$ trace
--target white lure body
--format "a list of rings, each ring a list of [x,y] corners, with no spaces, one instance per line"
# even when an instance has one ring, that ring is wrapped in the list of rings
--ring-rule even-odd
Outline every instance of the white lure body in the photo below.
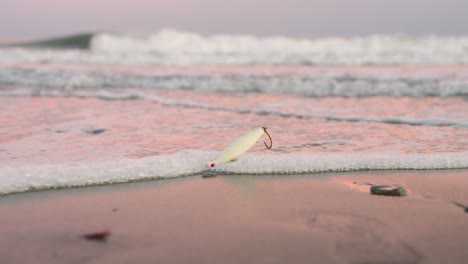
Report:
[[[265,130],[262,126],[244,135],[236,140],[232,143],[214,160],[208,164],[212,168],[220,164],[232,161],[236,159],[243,154],[249,150],[261,137],[264,134]]]

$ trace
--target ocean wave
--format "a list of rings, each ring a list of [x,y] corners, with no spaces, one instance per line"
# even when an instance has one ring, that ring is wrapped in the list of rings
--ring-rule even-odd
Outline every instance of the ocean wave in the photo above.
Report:
[[[0,173],[0,195],[13,193],[52,189],[120,183],[148,180],[164,179],[201,174],[207,171],[207,162],[219,153],[213,151],[188,150],[169,155],[145,157],[140,159],[126,159],[92,164],[74,165],[52,165],[9,167],[3,167]],[[468,168],[468,153],[448,154],[392,154],[370,153],[357,155],[353,154],[307,154],[295,153],[282,155],[276,154],[247,153],[236,162],[221,165],[213,171],[218,174],[227,175],[251,174],[258,175],[281,175],[310,174],[328,172],[342,172],[372,170],[398,170],[453,169]]]
[[[10,49],[6,51],[0,51],[0,60],[7,62],[88,63],[113,64],[191,65],[449,65],[468,64],[468,36],[452,37],[433,36],[415,37],[400,35],[377,35],[362,37],[343,38],[339,37],[299,39],[282,36],[270,37],[261,37],[250,35],[224,35],[204,36],[196,33],[165,29],[157,33],[141,36],[127,34],[105,33],[84,34],[33,42],[19,45],[15,47],[39,47],[49,49],[48,51],[38,50]]]
[[[91,47],[90,45],[93,38],[99,34],[93,33],[81,33],[83,34],[78,34],[67,36],[53,38],[41,40],[34,41],[30,41],[15,43],[11,43],[5,46],[12,47],[19,47],[42,48],[67,49],[88,49]]]
[[[73,94],[73,90],[82,88],[107,89],[112,93],[112,88],[148,88],[158,90],[198,90],[214,92],[241,93],[276,93],[293,94],[314,97],[369,97],[373,96],[394,97],[464,97],[468,96],[468,77],[465,69],[452,72],[449,76],[433,74],[429,76],[411,75],[406,76],[397,74],[389,75],[383,70],[378,74],[369,74],[362,76],[358,73],[330,74],[326,72],[321,73],[289,73],[253,72],[201,73],[172,72],[166,73],[161,68],[159,73],[157,68],[153,74],[129,73],[116,70],[83,70],[51,69],[20,67],[0,67],[0,87],[37,87],[37,93],[51,93],[54,89],[63,91],[65,97],[69,93]]]

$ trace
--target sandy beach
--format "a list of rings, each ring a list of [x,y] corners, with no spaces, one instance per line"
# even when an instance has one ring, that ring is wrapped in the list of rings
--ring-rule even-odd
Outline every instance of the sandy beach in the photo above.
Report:
[[[56,190],[0,196],[0,255],[3,263],[467,263],[466,243],[468,236],[468,215],[463,207],[468,205],[468,170],[445,170],[441,171],[380,171],[287,176],[218,176],[210,179],[197,176],[166,180],[62,190]],[[398,185],[406,189],[408,195],[401,197],[376,196],[369,193],[369,185]],[[84,240],[83,235],[107,230],[110,234],[106,241]]]

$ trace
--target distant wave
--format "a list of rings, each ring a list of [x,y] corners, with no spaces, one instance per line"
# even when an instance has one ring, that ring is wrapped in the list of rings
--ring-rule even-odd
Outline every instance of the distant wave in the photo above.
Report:
[[[147,157],[139,159],[126,159],[92,164],[74,165],[50,165],[15,167],[3,167],[0,173],[0,195],[5,194],[41,190],[128,182],[155,179],[163,179],[202,174],[207,168],[206,163],[215,156],[218,152],[197,150],[188,150],[169,155]],[[468,168],[468,153],[450,154],[391,154],[369,153],[359,155],[353,154],[325,154],[307,155],[298,153],[285,155],[249,153],[240,158],[237,162],[221,165],[214,171],[223,174],[287,175],[370,170],[387,170],[410,169],[420,170],[429,169],[451,169]]]
[[[91,49],[91,42],[94,37],[100,34],[92,33],[84,33],[82,34],[78,34],[67,36],[60,37],[41,40],[13,43],[8,44],[8,46],[13,47],[20,47],[39,48],[43,48],[66,49]]]
[[[162,68],[150,69],[148,73],[139,73],[145,69],[128,72],[123,71],[118,68],[110,69],[72,69],[66,68],[50,69],[38,67],[0,67],[0,87],[33,87],[31,93],[45,96],[52,93],[64,96],[73,95],[75,89],[106,89],[109,93],[113,93],[113,88],[146,88],[158,90],[199,90],[215,92],[242,93],[275,93],[294,94],[315,97],[370,97],[374,96],[393,97],[468,97],[468,69],[457,70],[444,74],[436,72],[419,72],[413,69],[414,73],[402,75],[398,73],[394,74],[382,70],[372,73],[353,72],[337,73],[322,71],[318,71],[310,73],[276,73],[259,70],[249,69],[238,72],[234,70],[202,73],[192,72],[166,72]],[[3,90],[3,95],[9,95]]]
[[[154,34],[139,36],[127,34],[107,33],[90,33],[24,43],[16,47],[38,47],[52,49],[63,49],[52,52],[43,52],[36,50],[29,50],[26,56],[24,50],[13,49],[7,52],[0,52],[0,60],[7,62],[88,63],[111,64],[189,65],[378,65],[468,65],[468,36],[454,37],[431,36],[415,37],[400,35],[375,35],[364,37],[345,38],[341,37],[300,39],[280,36],[274,37],[261,37],[250,35],[223,35],[205,36],[195,33],[164,29]]]

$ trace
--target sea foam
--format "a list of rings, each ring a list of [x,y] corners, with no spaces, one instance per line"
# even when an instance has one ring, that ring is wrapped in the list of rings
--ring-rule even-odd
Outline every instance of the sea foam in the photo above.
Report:
[[[130,70],[126,72],[117,67],[111,69],[107,68],[93,68],[87,69],[68,67],[58,68],[15,66],[0,67],[0,87],[36,87],[34,91],[35,95],[41,95],[55,91],[64,96],[75,93],[74,89],[107,89],[108,93],[112,93],[114,88],[145,88],[153,90],[176,90],[180,89],[230,93],[278,93],[302,95],[312,97],[370,97],[374,96],[391,97],[468,97],[468,70],[463,66],[449,71],[442,67],[437,70],[419,69],[412,69],[408,72],[395,72],[390,69],[383,68],[378,70],[364,69],[352,71],[347,71],[343,68],[298,70],[300,72],[275,72],[275,69],[266,70],[251,68],[243,68],[219,69],[219,71],[199,71],[187,72],[183,67],[170,70],[164,67],[148,68],[143,68],[136,72]]]
[[[251,35],[219,35],[207,36],[191,32],[164,29],[155,33],[142,36],[101,32],[41,41],[27,45],[17,45],[21,48],[0,49],[0,61],[14,63],[91,63],[116,64],[196,65],[357,65],[453,65],[468,64],[468,36],[455,37],[433,36],[414,37],[403,35],[376,35],[346,38],[337,37],[321,38],[294,38],[283,36],[262,37]],[[32,47],[39,47],[43,50],[28,49]]]
[[[6,194],[39,190],[76,187],[129,182],[135,181],[165,179],[193,175],[198,175],[208,170],[207,162],[216,156],[219,152],[196,150],[186,150],[174,154],[146,157],[139,159],[126,159],[90,164],[72,164],[8,167],[3,167],[0,173],[0,194]],[[306,154],[295,153],[287,154],[271,154],[249,153],[241,157],[235,162],[221,165],[212,171],[222,175],[252,174],[257,175],[286,175],[371,170],[399,170],[412,169],[416,170],[435,169],[453,169],[468,168],[468,153],[438,154],[396,154],[366,153],[332,154],[328,153]]]
[[[283,36],[261,37],[250,35],[224,35],[204,36],[196,33],[165,29],[155,34],[138,37],[128,35],[103,33],[95,35],[91,42],[91,50],[99,52],[118,53],[122,54],[129,53],[154,53],[153,59],[162,64],[168,63],[182,65],[208,64],[249,65],[261,64],[266,65],[407,65],[430,64],[468,64],[468,37],[440,37],[436,36],[414,37],[402,35],[375,35],[363,37],[343,38],[336,37],[324,38],[292,38]]]

